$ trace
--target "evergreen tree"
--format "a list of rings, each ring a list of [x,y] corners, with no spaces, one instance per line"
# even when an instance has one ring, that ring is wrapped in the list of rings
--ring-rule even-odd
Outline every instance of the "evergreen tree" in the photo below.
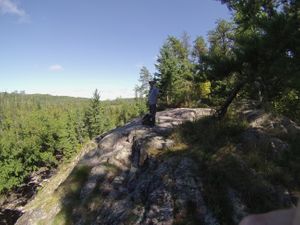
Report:
[[[234,42],[234,35],[233,28],[232,24],[224,20],[219,20],[215,29],[209,32],[208,36],[210,48],[209,46],[209,54],[206,60],[209,64],[209,78],[217,80],[218,79],[222,79],[227,76],[231,75],[234,68],[235,64],[234,65],[235,55],[233,50]]]
[[[205,42],[204,38],[200,36],[195,39],[193,48],[192,53],[192,58],[195,65],[195,73],[198,74],[199,74],[199,78],[202,80],[206,80],[207,79],[208,61],[207,63],[208,51],[207,45]]]
[[[299,18],[297,1],[291,0],[285,1],[281,0],[261,1],[244,1],[225,0],[221,2],[228,4],[227,5],[234,13],[234,21],[236,25],[236,34],[234,46],[234,51],[236,60],[233,67],[229,67],[231,72],[235,72],[238,76],[236,85],[228,99],[219,111],[219,115],[224,115],[229,105],[239,91],[243,88],[249,92],[258,86],[261,88],[261,92],[265,102],[271,102],[283,95],[295,90],[296,92],[300,90],[300,63],[299,52],[300,41]]]
[[[98,135],[102,133],[103,129],[103,120],[102,115],[103,117],[103,111],[100,100],[100,94],[97,89],[96,89],[93,94],[93,98],[91,99],[89,107],[86,112],[85,115],[85,123],[89,137],[92,138],[96,135]]]
[[[162,98],[163,103],[170,105],[179,105],[187,102],[190,100],[191,92],[193,84],[193,67],[189,59],[189,50],[185,46],[183,42],[175,37],[170,36],[162,47],[159,55],[157,61],[156,67],[158,71],[156,75],[159,81],[159,87]]]
[[[142,112],[145,105],[142,101],[125,100],[109,101],[100,101],[99,91],[95,91],[93,99],[90,100],[81,98],[61,97],[56,97],[48,95],[27,95],[23,93],[0,93],[0,194],[22,184],[26,178],[34,171],[39,170],[41,167],[54,168],[59,164],[69,159],[77,153],[81,145],[85,143],[88,139],[89,134],[87,130],[89,127],[91,137],[119,125],[118,117],[123,113],[125,115],[121,123],[125,123]],[[128,112],[121,112],[121,108]]]
[[[136,88],[137,93],[139,93],[139,97],[141,98],[145,97],[148,93],[149,89],[149,81],[153,79],[152,75],[151,74],[148,69],[144,66],[143,66],[140,71],[140,74],[139,81],[141,85]]]

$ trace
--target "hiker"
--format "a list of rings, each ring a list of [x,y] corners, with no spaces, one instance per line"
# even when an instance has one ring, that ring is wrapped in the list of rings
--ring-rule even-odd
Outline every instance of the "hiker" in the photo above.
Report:
[[[156,107],[157,101],[158,96],[159,92],[158,88],[156,86],[156,80],[152,80],[150,81],[149,82],[150,88],[148,98],[148,102],[149,110],[151,117],[151,125],[154,126],[155,124]]]
[[[300,201],[298,202],[298,206],[297,208],[293,208],[281,210],[277,210],[262,214],[257,214],[248,216],[241,221],[239,225],[299,225],[300,223]]]

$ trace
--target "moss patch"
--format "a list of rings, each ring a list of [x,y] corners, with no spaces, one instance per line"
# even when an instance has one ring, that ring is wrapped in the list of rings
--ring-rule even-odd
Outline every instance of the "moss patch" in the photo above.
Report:
[[[62,203],[63,206],[61,211],[55,216],[54,220],[54,224],[58,223],[59,224],[64,224],[68,225],[73,223],[74,218],[73,216],[74,210],[78,209],[81,203],[80,198],[80,191],[83,185],[87,180],[91,169],[92,168],[88,166],[84,166],[80,165],[80,166],[75,167],[71,174],[56,192],[57,195],[63,196]]]

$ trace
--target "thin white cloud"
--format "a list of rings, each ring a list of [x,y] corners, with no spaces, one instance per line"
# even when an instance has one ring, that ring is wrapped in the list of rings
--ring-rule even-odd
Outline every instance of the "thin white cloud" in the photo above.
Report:
[[[15,15],[19,17],[19,22],[29,22],[29,15],[21,8],[14,2],[11,0],[0,0],[0,14],[4,14],[2,15],[8,14]]]
[[[55,72],[59,72],[64,70],[64,69],[61,65],[57,64],[53,65],[52,64],[49,68],[50,71]]]

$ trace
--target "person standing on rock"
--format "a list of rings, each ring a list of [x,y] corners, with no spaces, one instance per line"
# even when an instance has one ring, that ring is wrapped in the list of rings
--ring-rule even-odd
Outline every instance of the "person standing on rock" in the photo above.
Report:
[[[151,115],[150,119],[150,123],[153,127],[155,124],[155,119],[157,108],[157,102],[159,91],[157,87],[156,86],[156,80],[153,80],[149,81],[150,88],[148,98],[148,103],[150,115]]]

